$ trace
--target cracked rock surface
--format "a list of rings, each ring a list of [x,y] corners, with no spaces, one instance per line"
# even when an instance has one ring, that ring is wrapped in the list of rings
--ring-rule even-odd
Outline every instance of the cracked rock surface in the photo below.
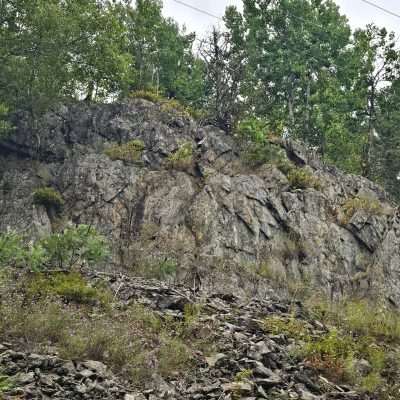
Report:
[[[308,168],[321,182],[320,189],[291,189],[286,176],[273,164],[254,169],[242,165],[237,146],[233,137],[212,126],[203,127],[177,113],[164,111],[159,105],[143,100],[131,100],[126,102],[102,105],[77,104],[63,107],[46,115],[41,123],[40,142],[29,131],[22,118],[14,135],[0,143],[0,231],[12,229],[38,235],[49,234],[58,222],[92,224],[112,242],[114,266],[128,268],[142,263],[173,258],[179,265],[176,279],[229,293],[253,290],[257,294],[264,289],[253,282],[243,282],[232,267],[221,280],[218,268],[226,270],[225,266],[265,264],[274,274],[295,280],[310,280],[326,290],[330,296],[340,296],[350,291],[358,291],[363,295],[378,291],[398,305],[400,300],[400,221],[396,210],[379,187],[364,178],[346,174],[325,165],[296,142],[281,143],[289,159],[299,166]],[[338,220],[338,211],[345,201],[354,196],[365,196],[379,201],[384,211],[381,215],[369,215],[360,210],[345,225]],[[54,216],[42,207],[33,204],[33,190],[44,186],[51,186],[60,192],[65,202],[62,215],[55,221]],[[131,140],[141,140],[145,146],[137,161],[131,162],[110,159],[103,151],[114,144],[123,144]],[[166,159],[188,141],[194,149],[192,163],[182,168],[169,168]]]

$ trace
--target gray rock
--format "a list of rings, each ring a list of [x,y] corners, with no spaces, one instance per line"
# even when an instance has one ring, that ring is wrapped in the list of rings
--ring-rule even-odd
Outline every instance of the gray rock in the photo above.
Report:
[[[99,361],[88,360],[84,362],[83,361],[82,366],[92,371],[99,373],[101,375],[105,375],[107,371],[107,366]]]
[[[360,359],[362,360],[357,360],[354,366],[355,370],[362,376],[366,376],[367,375],[372,371],[372,367],[370,363],[366,360],[364,359]]]
[[[35,376],[34,372],[31,372],[27,373],[20,373],[16,375],[14,379],[18,385],[25,385],[31,383],[35,381]]]
[[[96,374],[92,371],[88,369],[84,369],[80,371],[79,371],[78,375],[82,377],[83,378],[89,378]]]
[[[289,277],[293,280],[307,279],[308,283],[323,288],[332,298],[352,293],[366,295],[378,289],[394,302],[400,304],[400,286],[398,268],[400,257],[399,222],[392,205],[380,187],[363,178],[345,174],[333,168],[324,166],[314,153],[298,142],[287,141],[280,144],[287,155],[297,166],[305,166],[321,180],[321,189],[291,190],[285,176],[273,166],[251,170],[241,163],[237,146],[233,137],[212,126],[200,127],[193,121],[161,110],[159,106],[144,100],[131,100],[125,102],[102,105],[77,104],[61,107],[43,117],[40,144],[31,133],[22,117],[14,134],[0,142],[0,187],[11,187],[10,192],[0,190],[0,231],[14,229],[40,236],[51,232],[54,217],[42,207],[34,205],[32,193],[38,186],[49,185],[60,191],[65,201],[65,208],[61,216],[68,224],[89,223],[107,236],[112,244],[113,262],[116,266],[128,267],[172,259],[180,263],[173,278],[213,291],[216,287],[222,292],[265,296],[271,282]],[[383,215],[371,216],[359,210],[345,227],[338,221],[337,212],[346,199],[356,195],[367,196],[378,200],[386,211]],[[137,162],[111,160],[103,150],[116,143],[125,143],[131,140],[141,140],[145,146]],[[184,142],[190,142],[194,149],[192,164],[188,168],[167,169],[166,158]],[[264,266],[264,276],[238,273],[244,266]],[[360,271],[365,271],[364,279],[358,279]]]
[[[207,363],[210,367],[215,367],[220,360],[226,359],[227,356],[225,354],[219,353],[205,358]]]
[[[146,400],[145,396],[143,394],[139,393],[140,394],[125,394],[124,399],[125,400]]]
[[[248,356],[250,358],[257,361],[262,361],[266,355],[270,354],[272,351],[268,344],[264,341],[259,341],[259,342],[251,346]]]

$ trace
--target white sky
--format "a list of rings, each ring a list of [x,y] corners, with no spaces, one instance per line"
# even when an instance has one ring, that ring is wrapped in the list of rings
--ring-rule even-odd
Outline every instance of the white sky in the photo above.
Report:
[[[341,12],[347,16],[352,27],[362,27],[369,23],[373,22],[379,26],[384,26],[390,31],[394,31],[400,36],[400,18],[389,15],[359,0],[335,0],[341,9]],[[206,33],[211,30],[212,25],[220,23],[217,19],[211,17],[190,9],[172,0],[164,0],[164,15],[172,17],[181,25],[186,25],[188,31],[195,31],[200,38]],[[187,3],[199,8],[203,9],[217,16],[223,16],[225,8],[229,5],[235,5],[241,8],[242,0],[182,0]],[[400,15],[400,0],[369,0],[380,6],[388,9]]]

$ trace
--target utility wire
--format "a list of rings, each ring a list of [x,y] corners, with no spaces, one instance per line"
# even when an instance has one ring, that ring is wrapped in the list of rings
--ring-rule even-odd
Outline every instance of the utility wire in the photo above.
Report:
[[[224,20],[221,17],[211,13],[205,10],[198,8],[183,1],[179,0],[173,0],[173,1],[186,7],[196,11],[212,17],[222,21]]]
[[[388,9],[378,5],[368,0],[359,0],[384,12],[390,15],[395,16],[395,17],[400,18],[400,14],[394,12]]]
[[[201,9],[185,2],[181,0],[173,0],[173,1],[186,7],[196,11],[212,17],[222,21],[223,20],[221,17],[214,14],[203,9]],[[368,0],[359,0],[386,13],[390,15],[395,17],[400,18],[400,14],[397,13],[372,2]],[[302,19],[301,17],[297,17],[293,15],[292,14],[293,17],[298,19]],[[318,26],[322,28],[323,27],[316,24],[313,24],[317,26]],[[302,20],[305,22],[307,21]]]
[[[223,21],[223,18],[214,14],[203,9],[198,8],[185,2],[181,0],[173,0],[173,1],[186,7],[217,19]],[[294,18],[303,22],[321,29],[324,30],[323,26],[313,22],[309,21],[307,21],[303,18],[290,13],[287,14],[293,18]]]
[[[196,7],[181,0],[172,0],[175,2],[186,7],[216,19],[223,21],[223,18],[212,13],[206,10]],[[368,0],[359,0],[386,13],[390,15],[395,17],[400,18],[400,14],[378,5]],[[299,17],[290,13],[289,14],[290,16],[296,19],[308,24],[319,28],[323,30],[324,30],[324,27],[318,24],[311,21],[307,21],[301,17]]]

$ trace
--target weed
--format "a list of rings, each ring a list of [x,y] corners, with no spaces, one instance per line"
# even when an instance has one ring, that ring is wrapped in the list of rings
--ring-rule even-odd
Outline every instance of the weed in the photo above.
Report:
[[[159,226],[157,224],[153,223],[143,223],[140,230],[140,235],[142,239],[143,240],[147,241],[148,240],[152,240],[156,238],[160,230]]]
[[[12,232],[0,234],[0,266],[5,267],[19,266],[25,264],[26,254],[26,249],[24,249],[24,245],[22,237],[16,233]]]
[[[368,216],[377,215],[381,215],[385,212],[380,202],[372,198],[359,196],[347,199],[340,209],[339,220],[344,225],[348,224],[354,215],[359,211],[364,211]]]
[[[287,175],[293,170],[296,168],[293,163],[286,158],[281,157],[283,158],[279,159],[276,163],[276,167],[284,174]]]
[[[290,338],[299,339],[305,339],[309,338],[309,330],[305,322],[294,317],[284,318],[274,316],[265,318],[263,322],[263,329],[267,332],[274,335],[280,334],[284,334]]]
[[[365,377],[363,377],[360,383],[361,388],[366,391],[371,393],[376,392],[379,388],[384,382],[382,377],[381,376],[378,372],[372,372]]]
[[[260,166],[266,163],[270,163],[272,162],[277,163],[282,159],[283,155],[279,147],[268,141],[268,137],[271,137],[267,122],[261,119],[253,117],[250,117],[243,120],[237,125],[235,135],[240,143],[241,151],[241,158],[244,163],[252,167]]]
[[[316,177],[306,168],[292,168],[288,173],[287,177],[291,188],[294,189],[302,189],[312,188],[317,190],[321,190],[321,184],[320,180]]]
[[[161,106],[161,110],[164,112],[168,113],[172,112],[178,115],[183,118],[188,118],[191,116],[188,108],[181,104],[178,100],[174,99],[170,99],[162,102]]]
[[[140,387],[150,380],[154,373],[167,377],[180,375],[193,365],[192,349],[206,351],[207,343],[214,331],[205,324],[200,324],[202,307],[196,304],[189,304],[185,306],[183,318],[161,316],[147,307],[136,303],[118,308],[100,310],[95,306],[104,289],[90,286],[78,272],[48,274],[42,273],[28,274],[29,278],[18,276],[24,283],[12,283],[12,288],[1,288],[0,317],[0,341],[18,342],[21,348],[31,351],[41,351],[50,345],[56,348],[61,357],[68,359],[79,360],[91,359],[104,362],[116,373],[121,375]],[[1,285],[11,285],[8,277],[3,279]],[[66,303],[65,299],[69,299],[75,303]]]
[[[131,98],[137,98],[144,99],[150,101],[154,103],[158,103],[164,100],[165,100],[162,96],[155,91],[151,90],[138,90],[130,93],[129,96]]]
[[[198,323],[202,310],[201,305],[188,303],[184,307],[184,317],[182,322],[177,325],[176,329],[178,336],[183,337],[188,337],[193,336],[198,328]]]
[[[236,131],[237,135],[242,138],[250,142],[255,143],[265,143],[268,135],[268,127],[267,123],[263,120],[254,117],[250,117],[245,119],[238,124]]]
[[[400,343],[400,315],[396,312],[392,312],[375,305],[370,304],[366,301],[353,301],[347,303],[344,308],[344,324],[347,329],[358,335],[370,336],[376,339],[392,343]]]
[[[260,263],[260,264],[256,270],[256,272],[259,276],[272,282],[277,282],[275,283],[281,282],[285,279],[285,274],[281,271],[279,271],[271,267],[266,261]]]
[[[72,320],[64,313],[60,305],[56,303],[37,302],[28,308],[23,307],[21,303],[13,304],[6,303],[1,305],[0,314],[1,318],[0,325],[0,334],[13,338],[17,337],[23,339],[26,344],[30,346],[47,341],[54,343],[63,339],[66,334],[66,329]]]
[[[40,188],[35,190],[33,194],[33,200],[34,204],[44,206],[48,210],[52,209],[58,212],[61,210],[64,204],[64,201],[60,193],[54,189],[50,187]]]
[[[134,322],[135,326],[140,330],[150,335],[156,335],[160,333],[163,329],[163,322],[159,316],[156,313],[149,311],[149,309],[144,306],[140,304],[133,304],[128,308],[126,316],[127,320]]]
[[[279,249],[280,247],[280,255],[286,260],[300,259],[301,260],[305,258],[310,253],[310,249],[308,245],[305,240],[301,236],[301,235],[294,231],[290,231],[286,235],[282,235],[280,238]]]
[[[309,366],[323,373],[331,379],[337,382],[343,381],[358,385],[361,390],[376,393],[383,393],[381,399],[391,399],[391,397],[385,397],[388,387],[398,380],[398,370],[399,364],[393,352],[393,344],[400,343],[399,328],[400,316],[396,313],[388,311],[378,306],[359,300],[349,300],[336,304],[331,304],[323,300],[315,301],[310,305],[316,317],[329,325],[338,327],[316,337],[307,338],[301,347],[299,353],[306,361]],[[357,368],[359,360],[367,360],[369,367],[367,374]]]
[[[161,344],[158,355],[159,363],[159,370],[163,377],[168,377],[172,376],[177,373],[181,372],[186,369],[189,365],[191,361],[191,356],[187,346],[180,340],[178,338],[164,337]]]
[[[37,245],[37,249],[42,249],[44,258],[43,263],[49,265],[55,266],[61,269],[70,268],[78,263],[86,262],[88,265],[92,265],[105,259],[108,255],[108,250],[105,238],[99,234],[94,228],[86,225],[81,225],[71,228],[67,228],[61,233],[55,233],[39,241]]]
[[[98,321],[94,320],[88,327],[81,326],[76,335],[68,337],[62,344],[62,353],[64,357],[75,359],[91,359],[104,362],[115,368],[128,364],[131,360],[131,355],[130,348],[132,344],[131,340],[126,335],[127,332],[122,331],[118,335],[116,328],[125,328],[125,326],[118,323],[113,326],[107,321]]]
[[[180,116],[180,117],[187,118],[191,117],[196,119],[205,118],[205,112],[195,110],[182,104],[179,100],[173,98],[169,99],[164,97],[157,92],[153,90],[138,90],[130,93],[129,98],[139,98],[147,100],[161,105],[161,111],[168,113],[174,113]]]
[[[235,375],[234,381],[237,382],[241,382],[246,380],[252,377],[253,375],[253,371],[250,369],[245,369],[243,370],[242,370]]]
[[[175,152],[170,154],[167,159],[168,164],[171,168],[180,169],[185,169],[191,165],[193,157],[193,148],[191,142],[187,142],[182,144]]]
[[[9,377],[5,375],[2,375],[0,370],[0,398],[2,398],[1,395],[12,389],[14,385],[12,379]]]
[[[136,139],[120,145],[115,145],[104,150],[104,153],[113,160],[119,160],[129,162],[137,162],[141,160],[142,153],[145,147],[144,142],[141,140]]]
[[[57,267],[61,269],[67,269],[79,263],[86,263],[89,265],[105,260],[109,254],[106,240],[103,236],[99,235],[95,229],[86,225],[80,225],[76,227],[67,228],[62,232],[53,234],[38,240],[33,243],[28,243],[24,238],[17,234],[11,233],[0,234],[0,266],[19,266],[26,267],[32,270],[36,270],[48,267]]]
[[[320,298],[315,304],[310,304],[311,309],[316,313],[317,317],[327,323],[338,326],[351,333],[360,337],[369,337],[376,341],[380,341],[388,343],[400,343],[400,314],[394,311],[390,311],[376,304],[372,304],[365,300],[359,300],[355,299],[349,300],[345,300],[337,304],[331,304]]]
[[[24,285],[25,285],[25,291],[28,298],[36,298],[50,296],[59,296],[68,302],[74,302],[80,304],[94,304],[98,302],[105,305],[111,302],[111,295],[108,291],[90,286],[85,280],[82,275],[77,272],[71,272],[67,273],[60,273],[49,275],[42,273],[36,273],[31,276]]]
[[[156,260],[153,262],[144,262],[139,265],[134,267],[135,273],[139,275],[149,279],[166,280],[172,278],[176,275],[178,265],[177,265],[176,261],[169,259],[163,260]]]

